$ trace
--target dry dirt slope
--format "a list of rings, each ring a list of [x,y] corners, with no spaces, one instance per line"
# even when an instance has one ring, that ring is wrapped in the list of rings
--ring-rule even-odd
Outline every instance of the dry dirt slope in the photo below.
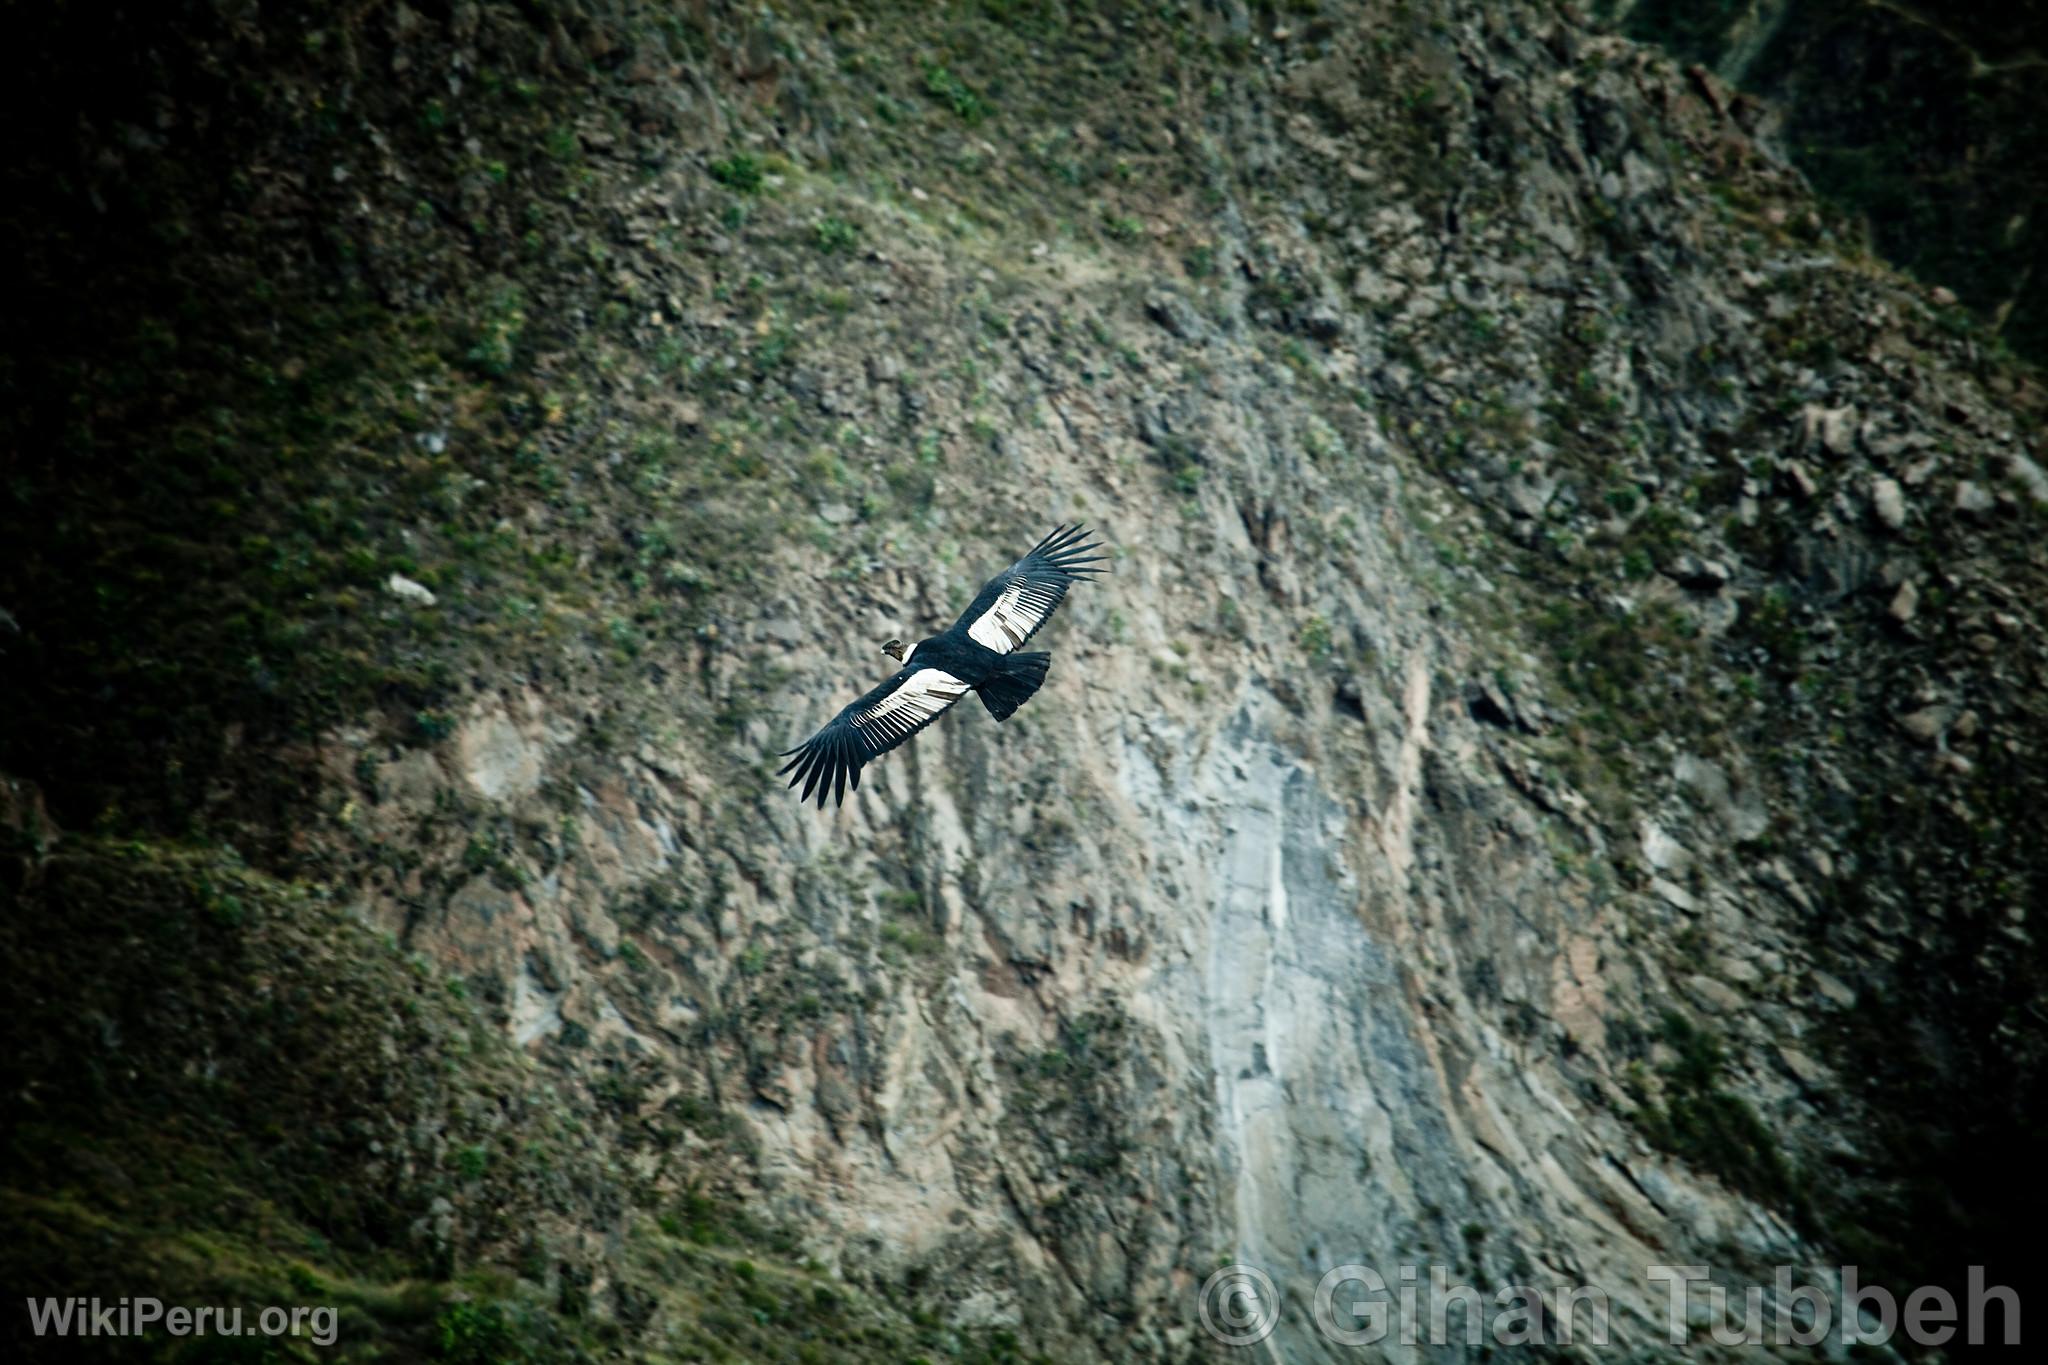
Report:
[[[1840,237],[1717,86],[1534,6],[784,11],[470,4],[271,14],[197,4],[101,29],[61,9],[44,22],[8,232],[35,285],[10,337],[6,687],[25,718],[6,733],[21,1059],[8,1083],[13,1283],[294,1295],[347,1307],[346,1349],[487,1357],[1200,1356],[1194,1289],[1220,1260],[1262,1265],[1290,1294],[1275,1350],[1314,1360],[1304,1295],[1332,1264],[1452,1263],[1485,1283],[1603,1283],[1623,1341],[1653,1341],[1663,1312],[1641,1267],[1699,1260],[1731,1278],[1852,1257],[1900,1281],[2019,1263],[2039,1221],[2020,1166],[2040,1111],[2039,840],[2044,489],[2034,381]],[[986,573],[1061,518],[1101,525],[1120,557],[1048,630],[1052,680],[1011,724],[963,713],[885,762],[844,813],[799,812],[767,762],[877,672],[880,639],[940,627]],[[280,1102],[279,1059],[303,1059],[324,1109]]]

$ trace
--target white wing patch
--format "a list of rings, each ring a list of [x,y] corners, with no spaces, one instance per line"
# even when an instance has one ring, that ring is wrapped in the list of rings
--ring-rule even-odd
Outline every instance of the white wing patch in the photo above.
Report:
[[[993,606],[969,627],[968,636],[987,648],[1006,655],[1021,644],[1048,618],[1059,602],[1058,595],[1025,581],[1010,584],[1000,595]]]
[[[884,744],[900,739],[956,702],[970,690],[969,685],[941,669],[923,668],[906,680],[904,684],[853,721],[858,730],[876,735]]]

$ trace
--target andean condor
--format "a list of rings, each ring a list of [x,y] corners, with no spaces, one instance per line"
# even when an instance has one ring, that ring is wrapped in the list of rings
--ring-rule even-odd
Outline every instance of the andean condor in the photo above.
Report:
[[[806,743],[780,756],[796,756],[776,774],[795,771],[788,785],[804,784],[801,800],[809,801],[815,790],[820,809],[830,793],[840,805],[849,786],[857,791],[861,766],[908,740],[971,690],[979,694],[990,714],[999,722],[1013,714],[1042,685],[1051,656],[1045,652],[1014,654],[1052,615],[1071,584],[1102,571],[1091,567],[1107,557],[1089,555],[1100,543],[1079,544],[1085,531],[1078,526],[1058,528],[1006,571],[990,580],[951,628],[914,645],[906,656],[901,639],[890,639],[881,649],[904,664],[891,678],[845,708]]]

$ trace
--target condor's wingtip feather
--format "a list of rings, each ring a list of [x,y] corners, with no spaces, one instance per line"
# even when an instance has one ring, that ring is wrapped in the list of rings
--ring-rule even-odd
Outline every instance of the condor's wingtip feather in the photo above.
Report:
[[[1063,524],[1033,548],[1032,554],[1050,563],[1054,568],[1075,576],[1087,576],[1101,571],[1083,566],[1105,562],[1110,557],[1089,555],[1091,551],[1103,548],[1100,541],[1082,543],[1089,530],[1079,523],[1069,527]]]
[[[1101,571],[1086,566],[1109,562],[1110,556],[1085,555],[1085,551],[1099,548],[1099,545],[1089,545],[1055,556],[1047,556],[1048,560],[1056,567],[1068,573],[1092,573]]]
[[[1033,549],[1033,553],[1042,553],[1055,552],[1069,545],[1087,533],[1086,527],[1079,523],[1070,526],[1063,522],[1038,543]]]

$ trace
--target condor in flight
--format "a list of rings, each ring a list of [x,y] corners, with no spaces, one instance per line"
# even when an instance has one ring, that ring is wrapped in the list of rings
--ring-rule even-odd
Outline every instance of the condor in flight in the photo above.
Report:
[[[845,708],[806,743],[780,756],[796,756],[776,775],[796,770],[788,785],[804,784],[801,800],[808,801],[815,791],[821,810],[829,793],[841,805],[849,785],[857,791],[861,767],[907,740],[971,691],[978,693],[990,714],[999,722],[1013,714],[1042,685],[1051,656],[1045,652],[1014,654],[1048,620],[1072,584],[1102,571],[1091,567],[1107,557],[1088,555],[1100,542],[1082,544],[1083,528],[1061,526],[1007,570],[988,582],[952,627],[913,646],[906,656],[901,639],[890,639],[881,649],[904,664],[891,678]]]

